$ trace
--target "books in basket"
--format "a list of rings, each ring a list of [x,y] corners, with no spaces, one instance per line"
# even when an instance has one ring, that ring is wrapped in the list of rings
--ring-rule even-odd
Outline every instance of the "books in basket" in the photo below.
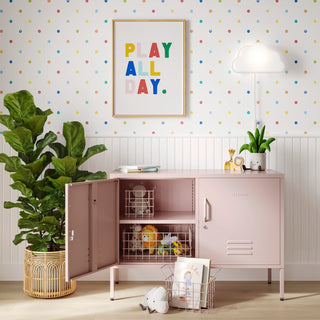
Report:
[[[152,172],[158,172],[158,171],[160,167],[159,165],[123,165],[118,168],[119,171],[123,173],[135,173]]]
[[[200,263],[190,262],[178,262],[178,260],[175,264],[174,273],[174,277],[172,287],[172,295],[171,306],[174,307],[190,309],[201,309],[201,291],[204,265]]]
[[[176,262],[193,263],[198,263],[203,265],[203,273],[201,291],[201,308],[207,308],[208,287],[209,286],[210,276],[211,261],[210,259],[196,258],[178,257]]]

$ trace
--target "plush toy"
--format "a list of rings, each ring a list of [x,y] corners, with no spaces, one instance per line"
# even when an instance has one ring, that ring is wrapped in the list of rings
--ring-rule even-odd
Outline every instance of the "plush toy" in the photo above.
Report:
[[[144,198],[146,194],[146,188],[142,185],[138,185],[133,188],[133,191],[132,191],[135,198],[130,205],[133,212],[138,215],[149,214],[150,214],[150,205],[147,199]]]
[[[167,234],[167,236],[166,234],[160,242],[161,244],[158,248],[158,255],[170,255],[174,253],[173,248],[173,243],[178,240],[178,237],[176,236],[171,236],[171,233]]]
[[[244,160],[242,157],[238,156],[233,160],[233,158],[235,151],[234,149],[229,149],[228,151],[230,156],[230,160],[225,162],[224,166],[224,170],[233,171],[242,171],[242,165],[244,164]]]
[[[177,256],[181,255],[184,256],[188,255],[188,254],[190,251],[190,246],[189,248],[188,244],[184,243],[183,244],[179,241],[175,241],[174,244],[174,254]]]
[[[129,228],[132,230],[132,237],[128,244],[129,251],[134,253],[141,252],[142,248],[142,242],[140,238],[140,233],[142,229],[142,226],[140,225],[133,225]]]
[[[152,254],[154,254],[155,248],[156,248],[158,244],[158,240],[161,240],[161,238],[158,232],[157,228],[151,225],[146,225],[148,226],[143,227],[140,234],[140,237],[142,241],[142,245],[143,249],[149,249],[149,253]]]
[[[141,305],[140,303],[140,307],[143,311],[147,309],[149,313],[156,312],[154,311],[161,313],[167,313],[167,312],[169,308],[168,299],[168,295],[166,289],[163,287],[153,287],[155,288],[150,289],[143,298]]]

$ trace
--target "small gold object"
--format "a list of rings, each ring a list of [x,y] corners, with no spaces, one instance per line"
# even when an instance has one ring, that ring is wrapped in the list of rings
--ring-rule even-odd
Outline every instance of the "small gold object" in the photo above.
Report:
[[[224,170],[229,171],[237,171],[241,172],[242,170],[242,165],[244,164],[244,160],[243,158],[239,156],[235,157],[234,161],[233,162],[233,158],[235,151],[234,149],[229,149],[228,151],[230,156],[230,160],[225,162],[224,166]]]

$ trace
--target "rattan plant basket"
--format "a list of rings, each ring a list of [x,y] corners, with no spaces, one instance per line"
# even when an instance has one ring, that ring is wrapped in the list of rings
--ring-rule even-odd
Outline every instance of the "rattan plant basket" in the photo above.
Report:
[[[38,252],[32,251],[27,248],[25,249],[24,272],[24,292],[30,296],[40,298],[56,298],[68,295],[74,292],[76,288],[76,281],[74,280],[67,282],[65,280],[65,252],[64,250],[52,252]]]

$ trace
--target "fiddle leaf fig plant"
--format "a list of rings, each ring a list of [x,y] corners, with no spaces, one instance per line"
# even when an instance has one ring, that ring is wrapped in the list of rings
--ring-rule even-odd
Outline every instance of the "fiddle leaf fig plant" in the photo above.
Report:
[[[255,134],[249,131],[247,132],[249,136],[250,142],[249,144],[243,144],[239,151],[239,155],[242,151],[247,150],[251,153],[265,153],[266,150],[271,151],[270,146],[270,145],[274,140],[275,142],[275,138],[272,137],[268,139],[264,139],[265,127],[264,125],[260,132],[258,128],[256,128],[255,133]]]
[[[33,97],[30,92],[25,90],[9,94],[4,97],[4,105],[9,111],[9,115],[0,115],[0,123],[9,129],[3,132],[6,141],[18,154],[14,156],[10,156],[4,153],[0,153],[0,162],[5,164],[5,170],[11,173],[12,181],[11,188],[20,192],[17,202],[4,201],[4,207],[8,209],[18,208],[20,217],[17,225],[22,231],[14,237],[13,243],[17,245],[23,241],[27,241],[32,251],[54,251],[63,249],[65,242],[65,184],[68,183],[89,180],[106,179],[107,175],[104,171],[90,172],[79,168],[83,163],[93,156],[106,150],[105,145],[96,145],[88,148],[85,153],[85,139],[84,128],[80,122],[69,122],[63,124],[63,135],[65,139],[65,145],[57,141],[57,135],[51,131],[43,134],[47,117],[53,112],[49,109],[44,111],[35,106]]]

